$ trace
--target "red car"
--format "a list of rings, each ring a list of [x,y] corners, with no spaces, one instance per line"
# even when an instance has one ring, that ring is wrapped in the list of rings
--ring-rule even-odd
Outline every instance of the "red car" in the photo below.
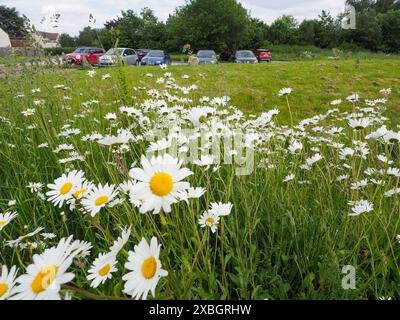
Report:
[[[259,62],[266,61],[266,62],[270,62],[272,59],[272,54],[269,49],[257,49],[256,52],[256,56]]]
[[[87,47],[79,47],[72,53],[66,55],[68,63],[78,65],[82,64],[82,61],[84,57],[85,57],[90,64],[98,64],[99,62],[99,58],[105,54],[105,50],[101,48]]]

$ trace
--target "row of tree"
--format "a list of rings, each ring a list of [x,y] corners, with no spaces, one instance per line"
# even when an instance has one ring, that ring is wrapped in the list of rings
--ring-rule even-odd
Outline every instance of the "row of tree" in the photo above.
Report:
[[[324,10],[317,18],[303,20],[300,24],[293,16],[285,15],[277,19],[269,25],[258,19],[251,17],[248,11],[236,0],[188,0],[185,5],[179,7],[171,14],[166,22],[159,20],[151,9],[145,8],[139,13],[129,10],[121,12],[120,17],[106,22],[103,29],[94,29],[86,26],[77,37],[72,37],[67,34],[62,34],[60,40],[62,46],[67,47],[86,45],[101,46],[105,48],[109,48],[115,45],[137,48],[163,48],[169,51],[178,52],[188,43],[195,50],[203,48],[211,48],[217,51],[232,50],[240,48],[254,49],[258,47],[265,47],[282,44],[289,45],[312,45],[323,48],[346,47],[357,47],[375,51],[400,52],[400,0],[348,0],[347,3],[353,5],[356,10],[356,30],[346,30],[342,28],[341,23],[343,16],[334,17]],[[0,28],[3,20],[0,9]]]

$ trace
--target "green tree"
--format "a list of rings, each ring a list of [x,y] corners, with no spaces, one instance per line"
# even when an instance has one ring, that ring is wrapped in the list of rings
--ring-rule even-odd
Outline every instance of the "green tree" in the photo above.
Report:
[[[260,48],[264,46],[266,37],[268,32],[268,25],[267,25],[262,21],[258,19],[254,18],[249,18],[247,28],[247,35],[245,39],[241,45],[243,49],[244,48],[255,49]]]
[[[376,10],[369,8],[362,10],[357,12],[356,19],[356,29],[352,30],[346,30],[344,33],[346,42],[357,45],[358,47],[362,47],[367,49],[376,51],[381,48],[382,42],[382,31],[381,26],[377,18]]]
[[[270,27],[268,34],[268,38],[272,43],[277,44],[294,44],[298,43],[300,39],[299,35],[298,24],[296,20],[293,16],[289,15],[285,15],[280,17],[273,22]]]
[[[68,34],[66,33],[62,33],[59,38],[59,42],[61,47],[74,47],[76,44],[75,39]]]
[[[26,16],[22,15],[22,17],[15,8],[10,8],[0,4],[0,28],[4,30],[9,36],[13,38],[17,38],[26,36],[28,32],[27,30],[29,21]]]
[[[143,21],[140,16],[138,16],[133,10],[121,11],[121,17],[116,28],[119,33],[119,45],[121,46],[137,48],[142,40],[143,36]]]
[[[299,35],[301,43],[301,44],[308,45],[316,45],[316,40],[318,32],[319,32],[320,26],[317,20],[314,19],[310,20],[304,19],[299,26]]]
[[[330,14],[323,10],[319,16],[317,22],[316,35],[315,44],[322,48],[331,48],[336,46],[339,44],[339,40],[341,29],[338,21],[336,21]]]
[[[143,35],[139,43],[139,47],[146,48],[163,48],[165,41],[166,29],[166,25],[157,18],[152,10],[148,8],[143,8],[140,14],[140,18],[142,19],[142,33]]]
[[[400,10],[390,10],[389,12],[378,14],[378,20],[382,30],[382,43],[385,50],[392,52],[400,52]]]
[[[98,30],[93,29],[89,26],[88,26],[83,29],[83,30],[79,32],[79,35],[76,40],[76,45],[81,46],[101,46],[98,35],[97,34]]]
[[[170,16],[167,22],[168,46],[173,50],[179,50],[186,44],[190,44],[194,50],[208,48],[220,51],[239,48],[246,38],[249,18],[248,14],[245,8],[235,0],[189,0],[185,6],[177,8],[173,15]]]
[[[346,3],[351,5],[355,7],[356,11],[360,12],[366,9],[376,9],[374,10],[378,13],[388,12],[386,11],[400,9],[400,1],[396,0],[347,0]]]

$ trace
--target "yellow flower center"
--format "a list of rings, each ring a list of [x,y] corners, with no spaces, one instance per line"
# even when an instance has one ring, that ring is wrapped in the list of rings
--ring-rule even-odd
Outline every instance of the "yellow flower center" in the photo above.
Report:
[[[157,263],[155,258],[154,257],[150,257],[143,261],[142,268],[141,267],[142,274],[145,279],[149,279],[153,278],[156,272],[157,268]]]
[[[155,174],[154,174],[150,181],[150,188],[153,193],[158,196],[162,197],[167,195],[172,191],[173,187],[173,180],[170,174],[164,172],[160,172]]]
[[[211,225],[214,224],[215,221],[214,218],[210,217],[206,219],[206,223],[207,225]]]
[[[66,182],[68,183],[63,184],[60,189],[60,194],[63,195],[67,194],[72,188],[73,186],[74,185],[70,182]]]
[[[0,283],[0,298],[3,297],[8,290],[9,288],[7,284],[5,283]]]
[[[100,276],[104,276],[108,274],[110,270],[110,268],[111,268],[109,264],[107,264],[102,268],[98,271],[98,272]]]
[[[88,191],[84,188],[82,189],[80,189],[76,191],[73,193],[73,196],[76,200],[82,193],[86,193]]]
[[[3,220],[0,220],[0,227],[6,225],[7,221]]]
[[[31,284],[31,288],[34,293],[38,294],[42,292],[48,288],[51,285],[55,278],[57,274],[58,270],[58,266],[54,265],[50,265],[41,269],[40,271],[35,277]]]
[[[98,197],[95,202],[96,207],[97,206],[100,206],[107,202],[108,201],[108,197],[104,195],[99,197]]]

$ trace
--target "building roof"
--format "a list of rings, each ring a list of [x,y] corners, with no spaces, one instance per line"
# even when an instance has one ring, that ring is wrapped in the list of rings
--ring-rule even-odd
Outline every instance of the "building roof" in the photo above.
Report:
[[[25,39],[10,38],[11,47],[26,47],[28,43],[27,42]]]
[[[56,41],[58,39],[59,35],[59,33],[54,33],[38,31],[37,33],[41,35],[42,37],[52,41]]]

